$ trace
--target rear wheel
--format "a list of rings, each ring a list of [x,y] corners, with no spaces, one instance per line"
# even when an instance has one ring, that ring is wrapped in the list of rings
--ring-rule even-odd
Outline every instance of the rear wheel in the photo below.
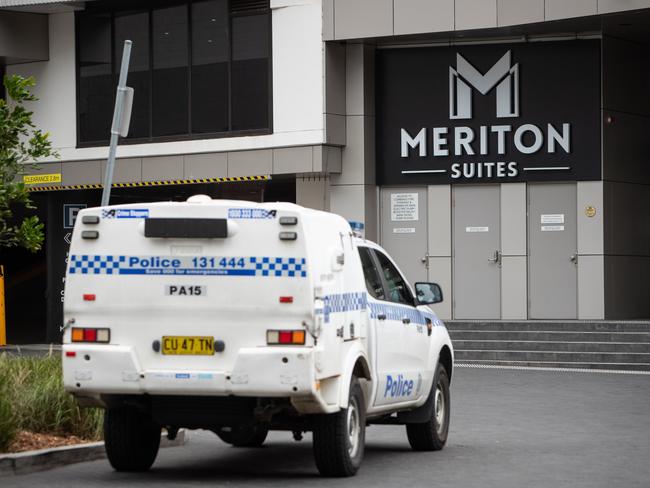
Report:
[[[111,466],[118,471],[145,471],[149,469],[155,460],[158,452],[161,436],[161,427],[152,420],[151,416],[132,407],[109,408],[105,413],[104,426],[105,449]]]
[[[433,385],[434,402],[432,412],[432,417],[427,422],[414,424],[407,424],[406,427],[408,439],[412,448],[417,451],[428,451],[441,450],[445,445],[448,435],[450,415],[450,400],[449,381],[447,373],[443,365],[439,364],[436,370]]]
[[[316,416],[314,423],[313,438],[313,447],[316,464],[319,471],[323,476],[336,477],[353,476],[360,467],[363,458],[365,446],[365,410],[366,406],[362,389],[357,378],[353,377],[350,388],[348,407],[336,413]]]
[[[220,430],[216,432],[217,436],[224,442],[232,445],[235,447],[261,447],[265,441],[268,434],[268,428],[265,426],[257,424],[258,425],[248,425],[233,427],[230,431]]]

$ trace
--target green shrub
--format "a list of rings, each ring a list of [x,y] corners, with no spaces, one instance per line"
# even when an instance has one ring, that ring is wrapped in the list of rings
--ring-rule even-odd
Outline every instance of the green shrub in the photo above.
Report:
[[[58,354],[45,357],[10,357],[6,355],[0,356],[0,377],[6,380],[6,396],[10,401],[18,429],[41,433],[64,435],[74,435],[85,439],[96,440],[101,438],[103,417],[103,410],[94,408],[79,408],[71,395],[64,391],[62,381],[61,360]]]
[[[13,413],[11,398],[8,389],[8,380],[0,373],[0,452],[6,451],[14,439],[18,431],[17,419]]]

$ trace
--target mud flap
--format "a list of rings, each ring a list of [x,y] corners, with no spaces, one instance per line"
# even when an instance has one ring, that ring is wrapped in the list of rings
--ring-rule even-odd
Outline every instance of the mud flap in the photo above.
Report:
[[[434,395],[435,389],[433,384],[432,384],[429,396],[423,405],[415,409],[408,411],[398,412],[397,417],[398,424],[415,424],[424,423],[430,421],[433,415],[434,403]]]

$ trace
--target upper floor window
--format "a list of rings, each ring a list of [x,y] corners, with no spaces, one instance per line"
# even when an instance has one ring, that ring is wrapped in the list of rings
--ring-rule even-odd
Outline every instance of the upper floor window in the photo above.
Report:
[[[131,39],[133,44],[127,84],[136,90],[128,139],[137,142],[271,132],[271,56],[269,0],[223,0],[165,1],[116,0],[87,3],[86,10],[77,14],[78,78],[78,132],[80,145],[103,145],[108,143],[116,89],[124,40]]]

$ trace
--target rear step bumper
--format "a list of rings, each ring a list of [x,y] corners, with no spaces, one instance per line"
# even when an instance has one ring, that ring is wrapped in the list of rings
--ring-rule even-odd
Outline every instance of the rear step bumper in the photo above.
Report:
[[[232,371],[216,370],[149,370],[142,368],[132,347],[126,346],[74,344],[64,344],[62,348],[64,385],[67,391],[81,397],[97,397],[101,394],[120,394],[211,395],[228,395],[262,397],[315,397],[322,402],[315,379],[314,352],[309,348],[285,347],[261,347],[240,349]],[[75,352],[75,357],[66,356],[67,352]]]

